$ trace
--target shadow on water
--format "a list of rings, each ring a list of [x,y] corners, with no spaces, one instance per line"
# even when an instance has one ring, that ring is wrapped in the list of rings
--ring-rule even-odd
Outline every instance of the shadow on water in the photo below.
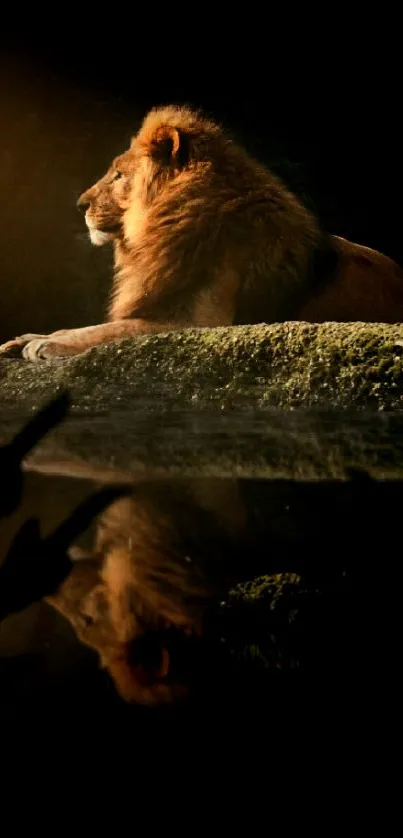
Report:
[[[263,718],[319,725],[331,717],[337,726],[359,716],[364,702],[375,702],[394,666],[395,598],[400,589],[400,554],[403,484],[400,480],[372,479],[360,469],[349,471],[354,458],[330,442],[333,431],[327,434],[326,461],[339,470],[342,462],[347,470],[343,479],[303,473],[301,455],[309,463],[309,439],[319,462],[321,449],[309,434],[306,418],[301,420],[302,443],[296,444],[298,419],[290,416],[279,449],[283,472],[290,474],[290,462],[299,460],[299,479],[287,479],[274,471],[271,477],[247,476],[247,462],[253,465],[253,451],[266,452],[265,467],[275,460],[275,431],[268,446],[268,426],[256,422],[249,437],[244,419],[237,429],[211,426],[202,448],[212,473],[199,477],[193,467],[182,475],[177,461],[174,475],[143,467],[147,460],[162,462],[164,438],[176,451],[200,447],[201,431],[182,437],[166,424],[129,423],[127,417],[77,418],[61,424],[40,443],[43,432],[61,421],[67,407],[60,408],[44,428],[34,426],[1,450],[0,465],[5,492],[0,525],[0,701],[2,718],[48,718],[67,709],[71,718],[116,718],[134,726],[175,720],[238,719],[260,712]],[[391,452],[402,447],[398,436],[394,441],[385,417],[355,418],[360,451],[378,451],[377,471],[384,457],[392,468]],[[239,457],[229,477],[230,452],[243,449],[243,467],[238,478]],[[223,477],[214,466],[214,453],[227,457]],[[370,443],[362,448],[362,434],[367,426]],[[26,458],[26,472],[19,471],[20,457]]]

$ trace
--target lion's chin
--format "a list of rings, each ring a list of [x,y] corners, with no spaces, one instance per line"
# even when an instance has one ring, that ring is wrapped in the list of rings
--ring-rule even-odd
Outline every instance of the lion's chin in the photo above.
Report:
[[[98,247],[105,245],[113,240],[113,235],[110,233],[104,232],[96,228],[88,226],[90,239],[92,244]]]

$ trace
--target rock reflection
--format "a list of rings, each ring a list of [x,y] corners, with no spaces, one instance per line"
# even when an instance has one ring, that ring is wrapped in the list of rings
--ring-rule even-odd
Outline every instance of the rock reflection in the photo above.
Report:
[[[398,538],[402,490],[400,481],[374,481],[358,471],[346,481],[243,480],[211,478],[148,480],[119,472],[119,486],[114,469],[102,471],[103,494],[99,494],[100,471],[83,461],[79,462],[80,480],[68,477],[69,465],[63,462],[63,475],[57,476],[54,462],[41,466],[42,473],[26,472],[26,489],[20,509],[2,527],[3,578],[21,522],[34,515],[41,519],[45,542],[52,544],[52,533],[69,533],[64,549],[72,534],[63,521],[74,520],[74,509],[89,509],[94,496],[102,499],[85,521],[87,527],[94,512],[100,513],[84,534],[81,524],[74,534],[74,544],[68,551],[68,565],[53,589],[33,587],[36,597],[20,598],[8,612],[25,608],[24,612],[4,620],[0,632],[0,665],[3,676],[1,700],[14,700],[39,687],[51,687],[55,678],[65,691],[79,673],[80,689],[113,695],[124,704],[158,705],[175,703],[207,686],[217,691],[219,681],[228,683],[234,673],[249,685],[257,671],[263,677],[293,673],[295,677],[326,674],[344,684],[352,675],[356,644],[354,627],[361,603],[357,585],[371,572],[380,554],[390,555]],[[23,591],[30,559],[26,556],[14,577],[14,594]],[[27,606],[42,597],[47,604]],[[91,688],[82,675],[90,673]],[[2,602],[10,588],[2,587]],[[77,474],[77,459],[70,469]],[[52,552],[56,566],[58,550]]]

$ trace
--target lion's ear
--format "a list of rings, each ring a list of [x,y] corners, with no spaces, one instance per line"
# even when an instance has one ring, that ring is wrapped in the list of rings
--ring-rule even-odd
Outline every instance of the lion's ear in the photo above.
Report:
[[[183,147],[182,137],[179,131],[175,128],[167,126],[160,126],[155,132],[151,140],[150,147],[151,155],[154,160],[168,165],[172,162],[181,162]]]

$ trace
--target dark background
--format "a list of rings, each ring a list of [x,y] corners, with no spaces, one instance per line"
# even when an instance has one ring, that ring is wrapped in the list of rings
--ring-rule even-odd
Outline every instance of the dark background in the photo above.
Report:
[[[0,249],[2,291],[0,315],[0,341],[26,331],[46,332],[59,328],[94,323],[103,319],[111,272],[111,251],[91,247],[75,203],[78,194],[103,173],[113,156],[124,149],[150,106],[169,102],[199,105],[219,120],[260,159],[272,165],[320,216],[328,230],[381,250],[403,264],[400,198],[403,184],[400,75],[400,44],[396,42],[397,22],[362,19],[353,30],[351,19],[329,11],[328,19],[280,22],[259,17],[238,20],[237,33],[228,27],[218,34],[215,18],[195,8],[193,17],[178,26],[179,10],[165,8],[164,13],[152,8],[146,20],[127,19],[122,10],[108,11],[104,21],[82,23],[70,9],[66,15],[22,27],[3,27],[0,44],[0,182],[1,186]]]

